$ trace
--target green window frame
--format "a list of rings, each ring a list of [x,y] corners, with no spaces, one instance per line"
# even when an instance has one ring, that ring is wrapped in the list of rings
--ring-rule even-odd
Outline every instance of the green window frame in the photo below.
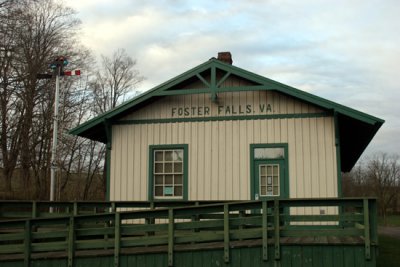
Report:
[[[148,198],[151,202],[153,200],[160,201],[166,200],[187,201],[188,199],[188,144],[172,144],[168,145],[149,145],[149,160],[148,191]]]

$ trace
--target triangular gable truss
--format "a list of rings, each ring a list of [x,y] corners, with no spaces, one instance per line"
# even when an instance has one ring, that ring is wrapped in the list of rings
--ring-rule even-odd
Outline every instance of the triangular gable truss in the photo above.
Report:
[[[191,72],[189,76],[185,74],[183,77],[176,79],[166,87],[160,90],[155,93],[156,96],[181,95],[191,94],[208,93],[212,101],[216,101],[218,93],[222,92],[239,91],[246,91],[265,90],[269,87],[261,80],[256,79],[234,69],[230,66],[228,67],[223,64],[219,64],[219,61],[212,59],[209,63]],[[224,83],[231,77],[239,78],[246,81],[250,85],[242,86],[224,86]],[[198,80],[202,86],[198,88],[182,89],[180,85],[188,81],[192,82]]]

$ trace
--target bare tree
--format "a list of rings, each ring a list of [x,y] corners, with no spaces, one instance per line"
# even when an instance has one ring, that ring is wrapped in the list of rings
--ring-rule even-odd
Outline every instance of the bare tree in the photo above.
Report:
[[[12,192],[12,179],[13,173],[16,167],[20,149],[20,143],[19,134],[21,130],[21,114],[23,109],[22,101],[16,95],[20,84],[14,67],[15,63],[16,31],[18,25],[19,7],[19,1],[2,1],[0,4],[0,41],[1,39],[0,53],[0,137],[1,157],[2,173],[5,180],[5,188],[7,192]]]
[[[71,199],[70,188],[73,182],[80,181],[81,186],[74,191],[74,197],[88,199],[93,193],[93,184],[96,179],[101,179],[104,168],[105,147],[99,143],[73,136],[66,135],[65,132],[93,116],[109,110],[122,101],[129,92],[133,92],[143,78],[135,68],[136,62],[129,57],[123,49],[117,50],[111,58],[103,56],[100,70],[93,69],[93,61],[88,51],[76,45],[76,28],[80,22],[75,18],[74,11],[55,0],[24,0],[0,1],[0,83],[0,161],[6,192],[12,192],[12,180],[15,176],[15,169],[20,169],[25,190],[24,197],[40,199],[48,199],[49,183],[54,95],[55,80],[37,80],[37,74],[48,72],[48,65],[57,56],[61,55],[74,59],[68,67],[72,69],[77,65],[94,71],[82,83],[81,79],[70,77],[62,79],[60,89],[59,135],[57,162],[60,167],[59,182],[62,199]]]
[[[134,60],[128,55],[124,49],[117,49],[111,58],[104,56],[101,57],[101,69],[95,73],[94,81],[90,83],[90,88],[92,92],[94,104],[93,109],[94,114],[99,115],[117,106],[116,105],[125,100],[125,98],[129,93],[133,93],[136,88],[144,79],[144,77],[140,75],[139,71],[135,69],[136,64],[136,60]],[[104,163],[103,172],[103,187],[106,191],[106,181],[107,165]],[[107,161],[107,154],[103,148],[103,150],[105,161]]]
[[[399,156],[395,155],[389,155],[385,153],[381,153],[373,156],[369,161],[367,168],[367,176],[369,185],[371,190],[378,199],[380,212],[385,222],[388,209],[397,195],[399,194],[397,188],[400,178],[400,167]]]
[[[342,179],[343,179],[342,183],[343,195],[346,197],[357,197],[370,196],[371,194],[370,190],[369,189],[366,171],[365,169],[365,165],[363,161],[362,161],[352,168],[351,172],[345,173],[343,174]]]
[[[97,179],[102,179],[102,174],[101,172],[103,168],[105,147],[97,142],[86,139],[80,137],[63,134],[60,144],[58,163],[61,169],[60,176],[61,176],[60,193],[60,199],[72,198],[83,199],[89,199],[92,189],[93,182]],[[61,104],[61,113],[63,123],[60,125],[60,129],[64,129],[64,132],[83,122],[89,117],[92,104],[90,96],[87,92],[88,81],[86,76],[85,80],[80,82],[81,86],[79,90],[71,90],[70,87],[66,87],[60,102]],[[75,194],[72,195],[69,191],[74,179],[79,179],[81,187],[75,189]],[[72,94],[76,97],[71,97]]]
[[[134,60],[128,55],[124,49],[117,49],[111,58],[104,56],[101,57],[101,69],[95,73],[95,79],[90,85],[93,95],[93,99],[95,104],[94,111],[97,115],[103,113],[113,108],[122,101],[127,94],[133,92],[136,87],[144,80],[144,77],[140,75],[139,71],[135,69],[136,64],[136,60]]]
[[[74,38],[76,26],[80,23],[74,16],[75,12],[71,9],[62,5],[53,0],[45,0],[41,1],[25,0],[20,8],[20,15],[17,33],[17,44],[18,50],[16,54],[17,71],[22,83],[22,89],[18,95],[23,102],[23,112],[21,118],[21,131],[19,136],[21,145],[20,154],[20,162],[23,179],[26,183],[30,180],[33,168],[37,187],[36,198],[46,198],[48,188],[46,183],[49,169],[49,152],[52,128],[51,123],[54,98],[54,81],[37,81],[37,74],[46,71],[51,60],[62,50],[68,56]]]
[[[75,27],[79,22],[74,16],[74,11],[53,0],[36,1],[32,0],[18,0],[0,2],[0,37],[2,41],[0,49],[0,76],[1,84],[0,89],[1,132],[0,136],[1,158],[7,191],[12,191],[11,181],[15,167],[20,165],[24,178],[24,182],[28,182],[33,173],[37,182],[37,197],[44,195],[46,189],[45,182],[49,166],[48,162],[50,133],[52,129],[51,123],[54,94],[54,81],[37,81],[37,74],[46,71],[51,60],[61,51],[70,54],[74,39]]]

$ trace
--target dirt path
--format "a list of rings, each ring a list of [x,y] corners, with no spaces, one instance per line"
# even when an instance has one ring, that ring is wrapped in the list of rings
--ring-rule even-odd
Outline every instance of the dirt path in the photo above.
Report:
[[[382,226],[378,227],[378,233],[381,234],[393,237],[399,239],[400,239],[400,227],[380,227]]]

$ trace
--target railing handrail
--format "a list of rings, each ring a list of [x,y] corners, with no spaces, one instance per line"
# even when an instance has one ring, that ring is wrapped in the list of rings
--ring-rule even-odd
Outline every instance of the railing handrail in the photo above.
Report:
[[[131,208],[156,208],[169,207],[206,205],[213,204],[239,202],[248,202],[245,200],[203,200],[181,201],[172,200],[170,201],[161,200],[149,201],[53,201],[38,201],[2,200],[0,203],[0,218],[5,215],[9,215],[11,216],[6,218],[21,218],[47,216],[54,216],[68,214],[78,215],[82,209],[109,209],[107,212],[118,209]],[[362,198],[353,198],[307,198],[285,199],[280,199],[281,203],[289,202],[293,203],[293,201],[312,204],[313,202],[317,207],[321,201],[329,201],[329,205],[336,205],[336,203],[346,199],[346,203],[356,202],[360,202]],[[14,210],[18,208],[29,209],[27,210],[21,211],[19,216],[15,216],[17,214]],[[51,208],[55,211],[52,214],[45,212]],[[67,210],[63,212],[57,211],[61,208],[66,208]],[[101,210],[96,210],[96,212],[101,212]],[[13,212],[9,212],[10,208]],[[377,199],[375,198],[367,198],[370,199]]]
[[[108,213],[119,209],[142,208],[155,208],[166,207],[189,206],[203,205],[228,202],[229,201],[211,200],[189,201],[167,201],[163,200],[159,201],[53,201],[30,201],[8,200],[0,201],[0,220],[8,220],[14,218],[26,218],[49,217],[62,216],[77,215],[83,213],[88,213],[90,208],[92,213],[101,213],[106,212]],[[53,212],[49,212],[51,208]]]

